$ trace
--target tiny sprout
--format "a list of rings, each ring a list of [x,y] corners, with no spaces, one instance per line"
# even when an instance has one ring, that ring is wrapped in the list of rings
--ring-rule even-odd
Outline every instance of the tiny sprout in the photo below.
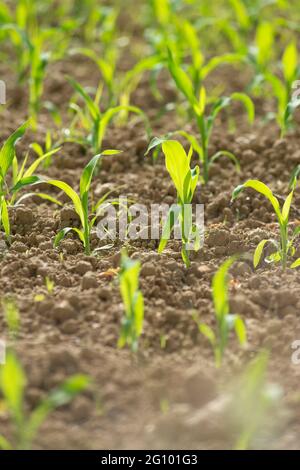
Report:
[[[95,205],[93,207],[92,213],[89,212],[89,194],[93,176],[95,172],[98,163],[101,157],[107,155],[115,155],[120,152],[116,150],[107,150],[95,156],[94,156],[84,168],[81,175],[79,193],[76,192],[71,186],[64,182],[59,180],[47,180],[34,175],[30,180],[31,184],[45,183],[60,189],[70,198],[74,206],[75,211],[79,217],[81,225],[80,229],[76,227],[67,227],[59,231],[54,240],[54,246],[58,247],[59,243],[64,239],[67,234],[73,231],[77,234],[84,247],[86,256],[91,254],[91,249],[90,245],[91,233],[97,218],[101,205],[104,201],[102,196],[99,202]],[[15,190],[18,190],[20,186],[22,186],[24,180],[22,180],[15,186]]]
[[[51,294],[52,294],[54,289],[55,285],[54,281],[52,280],[47,276],[45,278],[45,283],[47,290],[48,293]]]
[[[20,314],[17,305],[13,299],[7,298],[8,299],[4,299],[2,303],[4,311],[4,314],[7,326],[8,326],[9,334],[12,339],[16,338],[19,332],[20,328]]]
[[[185,97],[189,105],[190,111],[195,120],[199,133],[199,139],[183,130],[175,132],[188,140],[194,151],[198,154],[201,165],[201,180],[205,185],[209,179],[209,169],[212,164],[221,157],[229,158],[234,164],[238,172],[240,168],[238,160],[234,154],[226,150],[220,150],[210,158],[208,152],[210,139],[215,121],[219,113],[230,105],[234,101],[238,101],[242,103],[246,109],[250,123],[254,122],[255,110],[253,102],[246,94],[237,92],[232,94],[228,97],[223,97],[209,100],[212,104],[210,113],[207,111],[208,107],[208,102],[207,93],[205,87],[201,86],[199,94],[195,92],[193,84],[189,76],[176,62],[169,51],[168,64],[169,70],[177,87]]]
[[[282,207],[281,207],[278,199],[269,188],[265,184],[258,180],[249,180],[245,183],[235,188],[232,195],[232,200],[235,200],[245,188],[251,188],[264,196],[271,203],[279,225],[280,233],[280,243],[273,239],[265,239],[260,241],[255,250],[253,258],[253,263],[255,268],[259,265],[265,246],[268,244],[272,245],[275,249],[275,251],[265,259],[269,263],[275,263],[280,262],[284,271],[286,269],[289,255],[293,256],[295,253],[294,242],[300,233],[300,227],[296,227],[289,239],[289,218],[291,206],[293,198],[296,181],[296,173],[292,180],[292,190],[287,197]],[[289,267],[294,268],[300,266],[300,257]]]
[[[232,329],[234,329],[240,344],[245,345],[247,341],[247,334],[245,325],[242,319],[239,315],[229,313],[228,286],[228,271],[237,258],[233,257],[223,263],[213,278],[212,285],[212,295],[214,306],[216,325],[216,329],[215,333],[210,326],[199,321],[194,314],[194,318],[198,326],[199,330],[210,342],[213,348],[215,357],[215,362],[217,367],[221,366],[226,347],[229,339],[229,334]]]
[[[120,290],[124,306],[125,314],[122,323],[120,337],[118,341],[118,345],[121,349],[127,344],[133,352],[137,352],[138,348],[138,341],[143,331],[144,311],[144,300],[142,292],[139,289],[139,277],[141,266],[140,262],[131,260],[125,253],[122,253],[121,262],[121,270],[119,276]]]
[[[25,400],[25,391],[27,383],[27,379],[21,363],[13,351],[9,350],[6,356],[6,363],[0,367],[0,389],[4,399],[4,405],[11,418],[12,424],[14,428],[14,436],[13,441],[9,441],[4,435],[0,434],[0,449],[5,450],[26,450],[30,449],[33,441],[39,429],[49,414],[57,408],[65,405],[69,403],[80,393],[84,391],[89,384],[90,380],[87,376],[78,374],[72,376],[66,380],[59,386],[48,394],[30,414],[26,413]]]

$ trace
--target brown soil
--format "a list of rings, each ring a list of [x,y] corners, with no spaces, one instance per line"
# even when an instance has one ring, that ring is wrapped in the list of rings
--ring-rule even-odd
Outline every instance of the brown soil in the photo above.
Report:
[[[13,230],[12,244],[9,250],[1,240],[1,279],[0,296],[13,295],[20,308],[22,328],[16,347],[28,374],[27,406],[30,410],[48,390],[72,373],[83,372],[92,376],[93,385],[69,406],[57,411],[46,421],[34,444],[35,449],[162,448],[233,448],[237,435],[227,405],[228,386],[262,347],[271,349],[268,380],[278,384],[284,389],[281,404],[262,425],[252,446],[258,448],[284,448],[299,449],[300,416],[299,382],[300,368],[291,363],[291,343],[300,338],[299,323],[300,300],[299,271],[286,271],[265,265],[254,271],[251,260],[253,250],[259,241],[277,230],[269,204],[255,194],[245,193],[234,205],[230,204],[231,192],[236,185],[253,176],[269,184],[276,193],[285,196],[290,174],[300,159],[299,148],[300,134],[297,130],[284,140],[278,140],[278,131],[275,125],[249,127],[236,107],[236,133],[230,134],[224,121],[219,120],[212,139],[211,152],[223,148],[233,151],[241,161],[241,174],[236,174],[232,166],[223,159],[213,167],[211,182],[197,194],[196,201],[205,203],[206,235],[204,248],[193,256],[191,268],[185,269],[181,260],[179,245],[171,242],[163,255],[158,255],[155,242],[129,242],[127,247],[131,256],[142,260],[141,286],[145,299],[145,325],[138,355],[134,357],[126,350],[118,350],[116,346],[123,313],[117,279],[105,275],[109,269],[118,267],[121,243],[95,257],[84,256],[80,242],[70,236],[61,245],[62,258],[52,244],[55,233],[75,215],[68,205],[59,211],[50,204],[33,199],[11,211]],[[148,142],[142,124],[110,128],[104,147],[124,150],[120,156],[105,159],[101,171],[93,183],[93,194],[99,195],[108,189],[122,187],[118,192],[143,204],[173,202],[175,195],[161,157],[155,165],[143,156]],[[236,253],[244,253],[245,257],[235,265],[231,273],[230,294],[232,311],[242,314],[247,326],[249,343],[245,351],[240,349],[232,337],[221,371],[215,368],[211,347],[200,334],[193,319],[194,312],[211,326],[214,322],[210,287],[213,274],[226,257]],[[89,62],[79,60],[53,65],[47,79],[45,97],[60,105],[65,117],[70,88],[64,77],[70,72],[85,85],[96,85],[99,77]],[[92,155],[77,145],[64,145],[47,174],[72,183],[79,180],[81,170]],[[8,78],[10,106],[1,113],[1,142],[26,116],[26,98],[2,66],[1,78]],[[146,78],[134,95],[134,102],[146,110],[151,120],[156,136],[182,126],[173,111],[156,120],[159,106],[151,95]],[[51,119],[42,113],[37,137],[29,133],[18,145],[18,154],[23,156],[32,140],[42,141],[47,128],[54,128]],[[174,97],[173,86],[162,76],[161,89],[166,102]],[[296,190],[292,222],[296,223],[299,217],[300,190]],[[53,295],[46,294],[45,276],[55,281]],[[9,432],[8,416],[1,414],[0,429]],[[222,80],[231,87],[230,74],[223,70]],[[45,294],[44,301],[35,301],[36,294]],[[161,347],[161,337],[166,339],[165,348]],[[6,327],[1,317],[1,330]]]

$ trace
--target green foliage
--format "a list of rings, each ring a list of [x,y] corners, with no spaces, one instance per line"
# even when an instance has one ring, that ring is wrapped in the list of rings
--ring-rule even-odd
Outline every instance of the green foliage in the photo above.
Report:
[[[216,324],[216,328],[215,332],[210,326],[201,322],[195,318],[198,324],[199,330],[210,342],[213,348],[215,357],[215,362],[217,367],[221,366],[223,358],[229,339],[230,332],[234,329],[238,340],[241,345],[245,345],[247,341],[247,334],[245,325],[241,317],[236,314],[231,314],[229,309],[228,288],[228,271],[237,258],[232,257],[222,264],[213,278],[212,285],[212,295],[214,306]]]
[[[16,7],[14,12],[7,11],[6,22],[0,26],[0,34],[3,33],[5,38],[10,40],[15,49],[17,57],[17,71],[19,79],[21,83],[26,79],[28,81],[29,101],[28,111],[32,128],[36,131],[38,115],[42,105],[42,97],[45,77],[47,67],[50,61],[58,60],[63,57],[70,41],[70,37],[67,31],[61,27],[40,27],[40,23],[37,12],[37,3],[26,0],[18,0]]]
[[[277,101],[277,111],[276,116],[277,122],[281,130],[281,138],[285,135],[290,126],[294,112],[299,105],[299,101],[292,98],[293,88],[293,84],[298,78],[300,69],[299,64],[298,53],[296,43],[292,40],[286,47],[283,54],[281,64],[283,78],[281,80],[275,73],[267,72],[265,74],[265,79],[271,86],[275,97]]]
[[[294,187],[287,197],[284,203],[281,207],[278,199],[266,185],[260,181],[256,180],[248,180],[247,182],[235,188],[232,195],[232,200],[236,199],[245,188],[251,188],[262,195],[271,203],[279,225],[280,233],[280,243],[273,239],[266,239],[261,241],[258,245],[254,253],[253,261],[254,267],[257,267],[261,259],[265,245],[270,244],[275,247],[275,251],[271,255],[267,257],[266,261],[270,263],[276,262],[280,262],[284,270],[286,269],[289,255],[293,256],[295,252],[294,243],[295,239],[299,236],[300,231],[298,226],[289,238],[289,216],[294,193]],[[290,266],[294,268],[298,266],[299,260],[297,260]]]
[[[25,450],[30,449],[33,442],[39,429],[50,413],[59,407],[67,404],[73,400],[77,395],[85,390],[90,381],[88,377],[83,375],[75,375],[69,378],[58,387],[49,393],[29,415],[26,411],[25,404],[25,393],[27,382],[26,376],[22,366],[14,351],[7,352],[5,365],[0,366],[0,388],[3,399],[3,403],[10,416],[14,431],[12,441],[9,441],[4,435],[0,434],[0,448],[4,450]]]
[[[267,429],[274,426],[274,418],[279,407],[283,392],[279,386],[275,384],[267,382],[267,371],[270,353],[266,351],[262,351],[246,366],[241,376],[234,380],[231,391],[232,399],[229,408],[229,412],[232,424],[237,431],[237,437],[234,446],[234,450],[248,450],[255,446],[255,441],[263,428],[265,433]],[[273,418],[270,424],[270,416]]]
[[[69,128],[65,132],[65,141],[77,142],[85,146],[90,146],[95,154],[102,151],[102,143],[108,126],[115,116],[119,115],[123,112],[131,112],[140,116],[141,116],[145,123],[147,131],[149,132],[149,125],[146,117],[142,110],[135,106],[125,105],[121,105],[109,108],[105,111],[101,113],[100,105],[100,101],[102,93],[102,85],[99,86],[95,97],[93,100],[85,89],[77,82],[70,78],[69,80],[78,95],[80,96],[84,103],[83,109],[77,102],[72,102],[70,106],[75,113],[75,116]]]
[[[31,164],[27,165],[29,155],[28,151],[21,164],[19,164],[15,149],[16,144],[24,135],[27,129],[30,125],[30,121],[27,121],[14,132],[4,143],[0,151],[0,228],[3,227],[7,240],[9,241],[11,233],[9,216],[8,211],[8,207],[19,203],[32,196],[32,192],[24,195],[16,202],[17,193],[23,188],[30,185],[35,179],[34,173],[40,165],[43,162],[61,149],[59,148],[43,153]],[[35,193],[35,195],[43,199],[60,204],[57,200],[43,193]]]
[[[78,193],[69,185],[61,180],[47,179],[36,176],[21,179],[14,187],[14,191],[18,191],[22,187],[29,184],[34,185],[41,183],[45,183],[55,187],[63,191],[72,202],[75,211],[79,218],[80,222],[81,228],[73,227],[67,227],[59,231],[54,240],[54,245],[56,248],[64,237],[73,230],[76,233],[80,240],[83,244],[86,255],[90,255],[91,251],[90,244],[90,239],[92,230],[97,218],[97,210],[95,214],[95,207],[98,208],[98,203],[93,208],[91,212],[89,208],[89,195],[92,179],[100,159],[106,155],[115,155],[120,152],[116,150],[106,150],[99,154],[94,156],[85,167],[82,172],[80,182],[80,189]],[[51,198],[54,203],[56,200],[48,195],[49,200]],[[101,200],[103,203],[103,198]]]
[[[144,300],[142,292],[139,289],[139,277],[141,266],[140,262],[131,260],[123,251],[121,261],[121,268],[119,276],[120,290],[123,302],[125,313],[122,323],[120,337],[117,345],[122,348],[127,344],[133,352],[137,352],[138,348],[138,341],[143,331],[144,311]]]
[[[209,157],[208,150],[211,135],[215,121],[220,111],[226,108],[234,101],[239,101],[245,106],[249,120],[252,123],[254,119],[255,112],[253,103],[249,97],[243,93],[234,93],[229,97],[223,97],[211,100],[211,108],[209,112],[207,110],[207,96],[205,87],[201,85],[199,96],[196,95],[192,82],[187,74],[175,61],[171,53],[169,53],[168,64],[169,70],[175,82],[177,87],[186,98],[191,112],[194,118],[198,128],[199,134],[198,138],[184,131],[179,131],[180,134],[187,138],[193,147],[194,151],[198,153],[202,169],[202,180],[205,185],[208,182],[210,165],[222,156],[230,158],[239,170],[239,165],[237,159],[233,154],[225,150],[220,151],[211,157]],[[202,72],[202,78],[206,76],[218,63],[219,59],[215,58],[206,66]]]
[[[3,299],[2,304],[2,308],[3,306],[5,320],[8,328],[10,337],[11,339],[15,339],[18,335],[20,328],[20,315],[19,310],[15,301],[11,298],[8,297]]]
[[[199,178],[199,167],[191,168],[190,163],[192,155],[192,147],[189,152],[188,156],[179,141],[159,139],[155,138],[149,145],[147,153],[158,145],[162,145],[162,149],[165,156],[165,162],[166,168],[172,180],[177,192],[177,204],[172,206],[169,211],[168,216],[163,228],[162,235],[159,246],[159,253],[163,251],[177,222],[179,222],[181,230],[182,246],[181,255],[187,268],[190,264],[189,256],[190,246],[192,243],[195,249],[199,249],[199,241],[200,235],[197,227],[193,223],[191,209],[191,205],[198,182]]]

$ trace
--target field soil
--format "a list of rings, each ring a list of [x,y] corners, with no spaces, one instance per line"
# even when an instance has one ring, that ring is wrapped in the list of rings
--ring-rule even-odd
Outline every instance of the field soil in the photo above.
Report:
[[[271,351],[267,380],[281,388],[280,404],[268,412],[256,431],[252,446],[256,448],[299,449],[300,417],[300,366],[292,363],[292,343],[300,338],[300,274],[298,270],[286,270],[262,263],[258,269],[253,270],[252,253],[258,242],[263,238],[278,237],[278,229],[269,203],[255,193],[246,191],[234,204],[230,202],[233,188],[249,178],[258,178],[270,185],[276,194],[286,196],[290,174],[300,159],[300,133],[297,129],[283,141],[279,139],[276,124],[262,122],[266,110],[258,98],[256,124],[249,128],[241,108],[236,107],[231,117],[232,129],[228,128],[224,119],[219,120],[213,134],[210,153],[222,148],[234,152],[241,162],[241,174],[224,158],[212,166],[210,184],[199,189],[194,202],[205,204],[205,246],[192,256],[191,268],[186,269],[181,259],[179,243],[171,241],[162,255],[157,254],[157,241],[127,241],[128,254],[142,262],[140,286],[145,298],[145,324],[138,354],[134,356],[127,350],[118,350],[117,343],[123,311],[117,277],[122,242],[115,242],[113,247],[94,256],[84,256],[80,242],[71,235],[62,242],[59,250],[53,248],[53,238],[60,228],[76,223],[76,215],[68,203],[61,209],[34,197],[12,210],[12,245],[8,247],[3,236],[0,242],[0,297],[13,296],[19,306],[22,325],[16,348],[28,375],[27,406],[30,411],[47,392],[71,374],[79,372],[90,374],[92,385],[70,405],[58,410],[47,419],[33,444],[35,449],[118,449],[143,448],[184,449],[233,448],[241,430],[233,410],[242,393],[235,383],[249,362],[263,348]],[[93,179],[92,192],[95,198],[111,190],[113,196],[124,195],[140,204],[173,203],[176,197],[161,154],[154,165],[150,156],[143,156],[149,142],[142,124],[134,117],[127,125],[110,127],[103,146],[122,150],[121,155],[104,158],[100,173]],[[194,316],[215,327],[211,291],[212,276],[226,257],[238,253],[243,255],[230,271],[230,302],[232,312],[240,314],[246,322],[249,343],[244,350],[231,337],[221,370],[216,369],[211,345],[199,332]],[[67,104],[72,92],[64,76],[71,74],[83,84],[96,86],[100,77],[91,63],[79,58],[50,66],[44,96],[58,105],[67,126]],[[133,96],[133,101],[149,115],[155,136],[180,128],[194,130],[192,124],[185,125],[172,109],[159,117],[159,109],[176,97],[167,76],[162,75],[159,84],[164,103],[158,103],[151,94],[147,76],[143,79]],[[66,181],[77,188],[82,168],[93,155],[78,145],[65,143],[48,170],[40,169],[40,173]],[[17,86],[14,75],[1,64],[0,77],[8,83],[9,106],[2,110],[0,136],[2,142],[26,117],[27,98]],[[17,147],[18,155],[24,155],[33,140],[43,143],[46,131],[55,128],[49,115],[42,113],[37,134],[27,133]],[[244,89],[235,74],[223,67],[212,79],[224,84],[227,91]],[[295,195],[291,218],[293,225],[299,223],[300,189]],[[9,417],[0,410],[0,428],[9,434]],[[56,284],[50,295],[45,286],[46,276]],[[6,333],[3,314],[0,319],[1,337]],[[59,192],[51,188],[50,193],[65,200]],[[95,249],[100,243],[95,235],[92,244]],[[243,411],[247,420],[250,408]]]

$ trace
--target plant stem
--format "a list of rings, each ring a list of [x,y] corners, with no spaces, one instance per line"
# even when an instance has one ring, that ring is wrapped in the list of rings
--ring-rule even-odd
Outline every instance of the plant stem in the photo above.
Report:
[[[91,252],[90,245],[90,235],[89,230],[85,228],[84,232],[85,246],[85,254],[88,256],[90,256]]]
[[[203,116],[197,116],[197,121],[200,134],[201,138],[202,156],[203,176],[204,184],[207,184],[209,178],[208,173],[209,165],[208,156],[207,139],[207,135],[205,121]]]
[[[280,226],[281,242],[281,253],[282,265],[284,271],[286,269],[287,261],[287,244],[288,239],[287,234],[287,224],[285,224]]]

